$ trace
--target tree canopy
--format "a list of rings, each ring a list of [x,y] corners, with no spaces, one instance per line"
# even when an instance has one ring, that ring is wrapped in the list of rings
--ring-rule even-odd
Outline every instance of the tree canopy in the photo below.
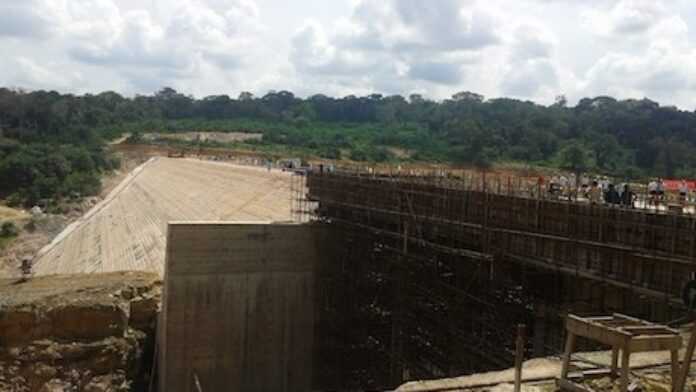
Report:
[[[566,168],[570,170],[593,170],[616,175],[650,175],[670,177],[696,177],[696,113],[663,106],[648,99],[617,100],[606,96],[582,99],[572,108],[562,94],[549,106],[507,98],[486,99],[483,95],[465,91],[454,94],[450,100],[434,101],[417,94],[408,97],[380,95],[333,97],[319,94],[301,98],[288,91],[271,91],[260,97],[244,91],[235,98],[222,94],[198,99],[166,87],[153,94],[125,97],[115,92],[82,95],[62,94],[52,91],[25,91],[0,88],[0,193],[7,195],[19,191],[34,198],[90,190],[94,182],[74,177],[76,173],[93,173],[93,177],[113,166],[103,154],[103,141],[119,136],[124,131],[144,133],[206,130],[256,132],[264,133],[263,142],[247,142],[262,147],[284,147],[331,159],[343,158],[363,161],[415,160],[449,162],[483,167],[502,161],[515,161]]]

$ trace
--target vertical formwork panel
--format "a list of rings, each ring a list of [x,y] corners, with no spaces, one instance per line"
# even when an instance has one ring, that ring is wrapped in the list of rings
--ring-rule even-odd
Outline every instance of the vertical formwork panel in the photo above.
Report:
[[[311,391],[314,314],[314,274],[317,252],[314,234],[318,228],[309,225],[240,223],[170,223],[168,232],[163,309],[160,325],[159,386],[161,391],[176,392],[198,391],[198,383],[202,391]]]

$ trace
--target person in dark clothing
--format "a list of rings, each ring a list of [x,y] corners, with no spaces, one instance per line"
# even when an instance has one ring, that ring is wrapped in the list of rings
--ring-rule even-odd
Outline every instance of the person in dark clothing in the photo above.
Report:
[[[629,185],[625,183],[623,191],[621,195],[621,202],[622,206],[629,208],[634,208],[634,205],[635,195],[630,189]]]
[[[605,193],[604,198],[606,203],[611,204],[617,205],[621,203],[621,199],[613,184],[609,184],[608,189]]]

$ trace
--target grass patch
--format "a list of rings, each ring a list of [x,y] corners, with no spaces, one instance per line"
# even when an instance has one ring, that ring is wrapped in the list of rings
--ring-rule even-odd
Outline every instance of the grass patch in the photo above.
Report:
[[[3,250],[8,247],[11,243],[16,237],[0,237],[0,250]]]

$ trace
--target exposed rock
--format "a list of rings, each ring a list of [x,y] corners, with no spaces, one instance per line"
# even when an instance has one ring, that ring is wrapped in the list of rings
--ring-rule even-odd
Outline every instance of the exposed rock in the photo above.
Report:
[[[142,330],[153,329],[156,323],[156,315],[160,302],[159,297],[142,297],[142,296],[135,299],[130,302],[130,326],[133,328]]]
[[[123,336],[128,326],[128,317],[123,310],[116,304],[105,306],[101,304],[87,307],[81,304],[77,304],[51,309],[46,316],[51,321],[51,336],[57,339],[70,341],[89,340],[104,338],[111,336]]]
[[[160,298],[161,284],[155,274],[129,272],[93,275],[69,276],[54,276],[34,278],[25,283],[0,280],[0,391],[40,392],[71,391],[129,391],[149,376],[155,327]]]

